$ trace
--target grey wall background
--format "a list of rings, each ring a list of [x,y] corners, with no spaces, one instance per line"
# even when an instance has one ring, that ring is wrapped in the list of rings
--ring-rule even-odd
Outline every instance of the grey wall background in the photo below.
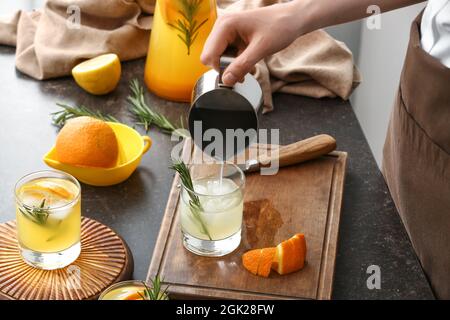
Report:
[[[423,3],[387,13],[381,14],[381,30],[368,30],[366,20],[329,28],[326,30],[338,40],[345,42],[354,54],[355,62],[362,74],[363,82],[356,90],[351,98],[352,105],[373,153],[378,164],[381,168],[382,151],[390,114],[397,88],[409,37],[409,30],[412,21],[427,3]]]
[[[362,21],[356,21],[354,22],[348,23],[336,26],[326,28],[325,30],[332,36],[336,39],[345,43],[353,53],[355,62],[359,61],[359,57],[361,38],[361,29]]]

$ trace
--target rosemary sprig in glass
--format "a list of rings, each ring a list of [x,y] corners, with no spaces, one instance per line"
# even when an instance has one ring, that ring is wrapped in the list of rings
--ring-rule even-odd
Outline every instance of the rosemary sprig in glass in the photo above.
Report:
[[[193,192],[194,188],[191,176],[189,170],[187,166],[182,160],[173,164],[170,168],[178,172],[180,176],[182,183],[186,188],[190,198],[189,202],[190,210],[194,218],[199,224],[201,228],[201,233],[207,236],[209,240],[213,240],[203,219],[202,214],[202,208],[199,197]]]
[[[27,218],[33,222],[36,223],[40,225],[45,225],[50,214],[49,211],[49,207],[45,206],[46,199],[44,198],[41,203],[39,207],[34,207],[22,204],[19,208],[19,211]]]
[[[139,291],[139,294],[143,300],[169,300],[168,293],[167,295],[168,285],[163,291],[162,289],[161,282],[162,282],[159,276],[158,275],[152,280],[151,281],[151,287],[150,287],[144,282],[142,282],[145,288],[142,294]]]
[[[198,35],[200,29],[209,19],[205,19],[199,23],[195,18],[197,14],[201,4],[202,0],[178,0],[179,5],[180,9],[179,8],[178,12],[182,17],[182,19],[178,19],[173,23],[168,21],[168,25],[179,31],[181,34],[176,35],[183,41],[187,48],[187,55],[190,55],[190,50],[192,45],[195,41]]]
[[[39,206],[39,207],[24,205],[19,206],[19,210],[24,217],[37,224],[44,227],[56,227],[61,224],[62,220],[58,220],[57,222],[50,225],[47,223],[50,215],[50,207],[46,207],[45,202],[46,204],[46,199],[44,198]],[[59,232],[45,240],[47,242],[52,241],[57,237],[61,235],[61,232]]]
[[[146,131],[153,125],[157,127],[164,132],[168,134],[174,134],[180,137],[185,138],[189,136],[184,129],[180,118],[180,126],[176,126],[169,121],[165,116],[153,110],[149,107],[145,101],[144,94],[144,90],[137,79],[132,79],[130,85],[131,95],[127,97],[130,104],[130,111],[137,119],[139,121],[138,124],[143,125]]]
[[[100,111],[95,111],[91,110],[84,106],[72,106],[61,103],[56,103],[62,110],[52,113],[51,112],[53,124],[59,127],[64,126],[67,121],[73,118],[84,116],[89,116],[100,120],[112,122],[119,122],[114,116],[102,114]]]

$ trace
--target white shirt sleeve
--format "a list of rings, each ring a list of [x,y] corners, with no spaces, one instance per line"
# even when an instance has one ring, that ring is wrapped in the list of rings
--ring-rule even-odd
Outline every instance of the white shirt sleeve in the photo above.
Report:
[[[431,55],[441,61],[441,63],[450,68],[450,0],[429,0],[423,15],[421,26],[421,42],[423,50]]]

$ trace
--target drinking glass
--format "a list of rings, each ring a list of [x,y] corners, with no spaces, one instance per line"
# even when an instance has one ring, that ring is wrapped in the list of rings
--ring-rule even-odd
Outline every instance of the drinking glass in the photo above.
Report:
[[[81,187],[77,180],[69,174],[57,171],[39,171],[22,177],[17,183],[15,187],[17,235],[22,257],[29,265],[37,268],[49,270],[63,268],[76,260],[80,253],[81,205]]]
[[[142,281],[132,280],[127,280],[129,281],[124,281],[116,283],[112,285],[102,292],[98,299],[101,300],[142,300],[141,296],[146,288]]]
[[[151,290],[154,296],[157,293],[151,288],[155,288],[155,283],[147,285],[143,281],[133,280],[128,280],[113,284],[102,292],[98,299],[99,300],[168,300],[167,287],[159,287],[160,291],[159,290],[158,298],[152,297],[148,294],[145,293]]]
[[[239,246],[241,239],[241,230],[243,215],[243,203],[245,176],[241,169],[230,163],[213,163],[209,164],[195,164],[190,166],[190,172],[194,188],[182,184],[180,207],[180,216],[183,241],[185,248],[196,254],[204,256],[221,256],[231,253]]]

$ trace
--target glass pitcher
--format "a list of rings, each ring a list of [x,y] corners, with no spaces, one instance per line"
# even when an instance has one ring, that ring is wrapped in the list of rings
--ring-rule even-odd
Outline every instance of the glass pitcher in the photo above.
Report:
[[[215,0],[157,0],[145,69],[145,82],[150,91],[163,98],[176,101],[189,102],[191,97],[191,93],[196,81],[208,68],[200,62],[200,56],[205,42],[213,26],[217,16]]]

